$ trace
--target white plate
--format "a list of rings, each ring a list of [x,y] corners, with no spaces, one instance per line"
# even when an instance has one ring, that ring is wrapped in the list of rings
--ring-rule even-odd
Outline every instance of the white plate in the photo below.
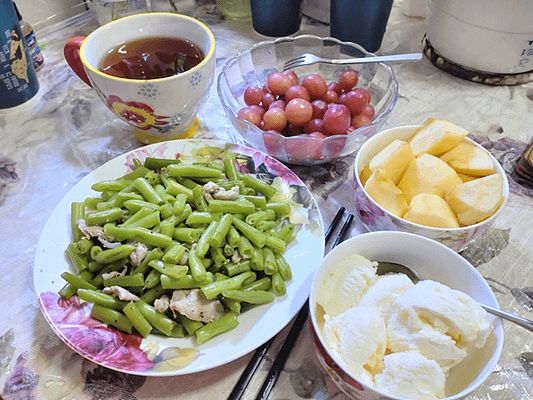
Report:
[[[50,326],[67,345],[86,358],[108,368],[132,374],[150,376],[172,376],[204,371],[230,362],[252,351],[270,339],[286,326],[298,312],[308,298],[312,280],[324,254],[324,236],[321,216],[312,195],[300,179],[280,162],[258,151],[245,147],[212,140],[176,140],[140,148],[111,160],[85,177],[59,202],[46,223],[37,246],[34,262],[34,283],[41,309]],[[63,271],[76,272],[65,259],[64,251],[71,241],[70,208],[72,202],[81,202],[87,197],[99,195],[90,188],[96,182],[117,178],[132,170],[134,157],[142,161],[147,157],[181,158],[186,162],[192,162],[204,157],[216,158],[224,151],[236,153],[248,170],[263,180],[281,185],[282,201],[291,201],[294,206],[290,221],[298,223],[299,229],[296,239],[287,249],[285,256],[292,269],[293,277],[287,284],[287,294],[278,298],[272,303],[247,310],[238,317],[240,323],[234,330],[220,335],[201,345],[196,344],[194,338],[181,339],[150,335],[143,340],[140,335],[122,333],[90,318],[90,305],[79,301],[75,295],[69,302],[56,295],[65,283],[60,276]],[[199,356],[186,366],[179,365],[184,361],[183,355],[197,352]]]

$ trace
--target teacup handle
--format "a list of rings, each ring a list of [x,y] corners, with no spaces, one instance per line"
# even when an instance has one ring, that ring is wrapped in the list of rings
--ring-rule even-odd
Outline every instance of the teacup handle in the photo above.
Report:
[[[88,85],[92,87],[92,85],[86,73],[80,58],[79,52],[82,44],[85,39],[85,36],[77,36],[69,39],[64,47],[64,55],[67,62],[73,71]]]

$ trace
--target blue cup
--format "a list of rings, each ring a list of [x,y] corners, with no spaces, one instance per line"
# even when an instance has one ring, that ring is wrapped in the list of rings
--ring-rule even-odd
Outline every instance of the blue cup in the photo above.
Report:
[[[393,0],[331,0],[330,7],[330,35],[340,40],[353,42],[360,45],[370,52],[375,52],[380,48],[393,4]]]
[[[302,17],[302,0],[250,0],[252,15],[252,22],[254,30],[259,33],[266,36],[277,37],[287,36],[299,31]]]
[[[0,109],[5,109],[17,106],[23,104],[37,94],[39,87],[38,80],[32,63],[32,59],[29,54],[25,43],[23,34],[13,4],[12,0],[0,0],[0,25],[1,29],[0,34]]]

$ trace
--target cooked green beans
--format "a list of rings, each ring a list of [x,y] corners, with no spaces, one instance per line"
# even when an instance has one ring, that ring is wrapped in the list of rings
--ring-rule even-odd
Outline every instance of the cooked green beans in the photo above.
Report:
[[[194,334],[199,345],[218,334],[232,330],[238,323],[237,315],[248,308],[245,304],[265,304],[274,301],[276,295],[283,295],[292,276],[290,266],[282,255],[296,233],[296,226],[290,222],[291,207],[289,202],[279,202],[276,188],[269,183],[239,170],[239,159],[233,154],[225,152],[223,158],[191,164],[178,160],[147,158],[144,165],[134,159],[135,170],[119,178],[95,183],[91,188],[99,194],[71,204],[71,221],[72,241],[64,252],[77,273],[64,272],[61,276],[67,283],[59,292],[65,299],[77,294],[81,300],[93,303],[91,316],[128,333],[137,333],[144,337],[154,333],[176,338]],[[176,290],[196,290],[207,299],[222,301],[225,313],[220,319],[207,323],[193,320],[168,306]],[[97,233],[81,233],[80,219]]]

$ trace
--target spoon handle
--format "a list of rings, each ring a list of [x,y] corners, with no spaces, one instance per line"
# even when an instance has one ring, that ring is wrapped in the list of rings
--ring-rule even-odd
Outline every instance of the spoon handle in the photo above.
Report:
[[[494,308],[484,304],[480,304],[487,312],[497,316],[504,319],[511,321],[532,332],[533,332],[533,321],[523,317]]]

